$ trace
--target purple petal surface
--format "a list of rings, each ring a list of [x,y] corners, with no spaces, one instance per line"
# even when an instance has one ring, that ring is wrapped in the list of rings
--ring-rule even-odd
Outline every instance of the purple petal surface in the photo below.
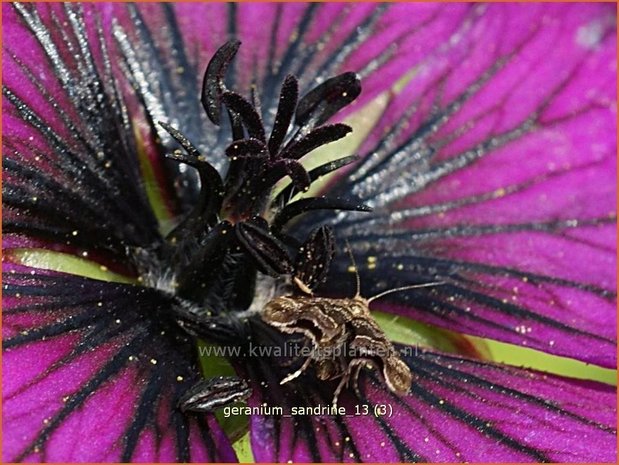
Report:
[[[375,209],[372,214],[341,217],[333,222],[340,235],[349,237],[357,255],[377,257],[361,272],[368,296],[382,289],[423,281],[448,281],[447,285],[431,290],[390,295],[387,299],[402,305],[386,309],[446,328],[518,344],[606,366],[616,365],[616,26],[613,9],[602,5],[478,5],[451,40],[430,53],[419,63],[419,70],[403,92],[392,98],[377,128],[363,145],[368,156],[335,189],[340,194],[352,191]],[[348,264],[339,261],[339,273],[345,272]]]
[[[169,302],[156,292],[127,285],[114,284],[5,264],[3,312],[3,460],[8,462],[25,461],[62,462],[112,462],[125,461],[156,462],[195,461],[200,462],[235,461],[235,456],[225,435],[211,416],[182,414],[176,405],[179,397],[199,379],[199,368],[192,340],[163,320]]]
[[[616,462],[616,399],[614,387],[597,383],[568,379],[531,371],[438,353],[418,352],[404,358],[415,376],[410,393],[402,397],[389,392],[383,383],[372,375],[361,385],[366,404],[347,392],[338,403],[346,408],[346,416],[289,416],[293,406],[317,405],[330,406],[333,385],[307,378],[293,385],[280,386],[278,377],[266,365],[260,375],[264,383],[257,387],[250,405],[283,406],[285,415],[254,416],[251,421],[253,450],[257,461],[332,462],[346,461],[391,462],[540,462]],[[375,416],[374,406],[387,406],[384,414]],[[368,415],[356,415],[363,412],[363,404],[368,406]]]
[[[278,101],[278,92],[286,74],[294,74],[299,78],[301,95],[328,78],[344,71],[358,72],[363,81],[363,94],[336,118],[362,107],[377,95],[388,90],[425,55],[435,50],[460,28],[460,23],[470,14],[468,5],[447,6],[438,4],[410,5],[404,4],[382,5],[375,4],[301,3],[223,4],[194,3],[190,4],[169,4],[117,5],[110,7],[117,24],[111,28],[122,61],[128,63],[124,78],[133,83],[144,110],[145,122],[158,138],[149,149],[170,150],[177,148],[168,134],[155,123],[161,119],[183,129],[184,133],[215,167],[222,168],[225,162],[222,151],[214,148],[221,142],[220,132],[210,124],[201,110],[198,100],[205,65],[218,47],[234,35],[244,43],[228,69],[227,85],[243,93],[248,92],[251,84],[256,83],[266,125],[271,128]],[[179,210],[187,209],[188,200],[195,196],[195,179],[193,171],[179,172],[173,165],[165,164],[166,177],[184,179],[179,182],[170,182],[180,203]],[[156,165],[161,163],[151,153],[151,162]],[[428,47],[419,48],[419,43],[429,43]],[[176,51],[173,55],[169,53],[170,46]],[[158,76],[153,81],[145,76]]]
[[[156,121],[162,120],[179,127],[219,168],[225,158],[217,148],[218,133],[209,130],[198,101],[201,73],[212,52],[232,34],[245,42],[229,78],[243,88],[259,81],[266,114],[276,105],[279,86],[286,73],[299,74],[303,92],[336,72],[353,70],[362,74],[364,91],[352,109],[361,107],[409,71],[414,76],[403,92],[393,95],[381,120],[362,148],[368,156],[338,188],[345,194],[352,192],[377,208],[372,215],[337,218],[338,237],[349,237],[361,265],[364,295],[413,282],[446,281],[436,288],[391,295],[388,310],[454,330],[512,342],[606,366],[616,364],[615,267],[616,153],[616,18],[607,5],[351,5],[335,4],[279,4],[105,5],[80,9],[69,5],[35,6],[43,25],[28,6],[20,16],[4,4],[4,175],[5,231],[29,234],[32,242],[100,249],[122,257],[127,245],[147,245],[159,239],[156,221],[143,191],[136,153],[145,150],[166,191],[178,196],[177,212],[186,211],[196,194],[196,175],[160,158],[175,146]],[[11,460],[233,460],[233,453],[212,420],[181,417],[175,411],[179,371],[184,383],[198,372],[187,344],[167,341],[158,323],[138,312],[121,313],[137,301],[148,311],[166,303],[155,291],[102,283],[16,268],[6,281],[4,374],[16,373],[4,386],[4,458]],[[615,461],[615,397],[608,387],[428,353],[408,360],[417,378],[410,395],[402,401],[370,381],[365,391],[370,402],[394,404],[394,417],[253,419],[253,442],[257,460],[488,461]],[[257,387],[252,404],[330,403],[331,385],[308,383],[296,393],[278,385],[280,378],[259,366],[252,375],[269,383]],[[95,10],[99,11],[114,70],[106,70],[106,54],[98,46]],[[332,287],[349,281],[348,260],[338,255]],[[124,360],[134,346],[144,366],[135,367]],[[134,134],[147,134],[142,147],[135,147]],[[82,35],[88,37],[88,52],[80,48]],[[77,431],[88,437],[81,443],[73,441]]]
[[[109,52],[101,46],[95,33],[89,28],[95,21],[93,15],[74,5],[38,7],[24,4],[14,7],[5,3],[3,29],[3,146],[4,150],[3,217],[4,233],[26,234],[57,243],[93,250],[102,250],[124,256],[126,246],[148,245],[159,237],[156,220],[141,181],[140,162],[132,124],[128,119],[126,102],[121,96],[123,88],[113,77]],[[64,22],[64,28],[53,27],[59,22]]]

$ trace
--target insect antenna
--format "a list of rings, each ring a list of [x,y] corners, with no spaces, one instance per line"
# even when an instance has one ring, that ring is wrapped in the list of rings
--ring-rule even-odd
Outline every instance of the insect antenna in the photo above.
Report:
[[[375,300],[391,293],[412,289],[430,287],[441,285],[446,283],[442,281],[438,282],[431,282],[404,286],[384,291],[376,295],[366,299],[368,304]],[[354,256],[349,241],[345,239],[346,246],[346,250],[350,258],[352,266],[353,267],[348,269],[354,271],[356,280],[356,291],[355,298],[361,296],[360,285],[360,278],[358,270]]]
[[[366,299],[368,304],[375,300],[391,293],[412,289],[429,287],[438,286],[446,283],[445,282],[438,282],[431,282],[419,284],[409,285],[388,290],[382,292],[376,295]]]
[[[356,290],[355,297],[360,297],[360,278],[354,256],[352,252],[352,249],[348,240],[349,239],[345,239],[346,246],[346,250],[349,256],[352,266],[350,270],[354,271],[355,275],[356,283]]]

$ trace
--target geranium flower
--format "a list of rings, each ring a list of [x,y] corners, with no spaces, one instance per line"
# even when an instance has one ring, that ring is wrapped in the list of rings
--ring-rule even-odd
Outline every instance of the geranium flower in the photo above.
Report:
[[[616,461],[614,387],[487,361],[463,334],[498,340],[605,367],[615,367],[616,21],[613,8],[602,4],[477,5],[467,4],[110,4],[87,4],[3,5],[4,292],[3,299],[3,460],[8,461],[236,461],[231,438],[240,431],[195,407],[229,406],[225,397],[247,398],[250,408],[281,406],[285,415],[265,409],[248,417],[251,448],[255,461]],[[364,369],[338,396],[348,415],[291,415],[292,407],[330,406],[340,379],[321,379],[312,363],[291,382],[279,384],[301,361],[232,351],[249,343],[278,348],[290,337],[260,318],[269,299],[294,292],[293,275],[321,297],[353,297],[354,279],[344,241],[356,257],[363,296],[413,284],[437,284],[389,294],[371,304],[397,319],[385,332],[410,346],[397,346],[413,377],[409,392],[400,395],[381,376],[382,359],[369,357],[379,370]],[[237,373],[187,402],[187,393],[205,376],[228,374],[214,366],[221,357],[199,357],[198,338],[221,347]],[[329,264],[332,234],[336,240],[328,277],[320,265]]]

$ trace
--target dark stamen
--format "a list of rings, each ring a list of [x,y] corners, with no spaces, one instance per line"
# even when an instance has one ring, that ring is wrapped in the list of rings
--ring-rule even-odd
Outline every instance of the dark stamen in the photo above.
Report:
[[[174,139],[178,141],[187,153],[183,154],[179,152],[167,155],[167,157],[189,165],[197,169],[199,173],[201,185],[200,195],[197,203],[189,216],[173,232],[170,236],[174,236],[192,221],[197,220],[201,220],[205,221],[209,224],[213,224],[213,217],[215,217],[221,207],[224,191],[223,182],[217,170],[202,157],[197,149],[193,146],[189,140],[176,129],[164,122],[158,122]]]
[[[333,257],[335,241],[332,230],[327,226],[322,226],[314,231],[306,241],[299,249],[295,262],[295,277],[305,286],[310,290],[314,290],[317,286],[323,282],[327,275],[330,263]]]
[[[237,52],[241,43],[239,40],[231,40],[219,48],[209,63],[203,81],[201,100],[203,106],[210,120],[216,125],[220,125],[221,117],[221,113],[222,95],[225,90],[225,86],[223,80],[227,69]]]
[[[206,294],[208,283],[212,281],[212,277],[221,271],[221,265],[227,252],[230,240],[232,225],[226,221],[222,221],[209,231],[205,239],[199,242],[199,246],[193,242],[186,247],[184,242],[177,247],[173,259],[180,271],[177,278],[176,292],[179,296],[200,302],[200,297]]]
[[[328,162],[313,169],[308,172],[310,178],[310,182],[312,183],[321,177],[353,162],[357,161],[360,157],[356,155],[352,155]],[[282,192],[277,197],[277,203],[286,202],[291,199],[295,192],[296,191],[292,183],[282,190]]]
[[[293,218],[303,213],[313,210],[320,210],[324,209],[333,210],[344,210],[368,212],[372,211],[371,207],[358,203],[357,200],[344,198],[313,197],[298,200],[286,206],[277,214],[272,223],[271,227],[273,231],[279,231]]]
[[[297,79],[293,75],[288,75],[285,80],[282,86],[278,107],[272,131],[268,144],[269,154],[276,154],[285,138],[292,120],[297,103],[299,91]]]
[[[332,116],[357,98],[361,91],[361,86],[359,78],[355,73],[347,72],[327,80],[312,90],[299,100],[296,112],[295,123],[299,126],[307,126],[310,128],[320,125],[327,121]]]
[[[227,92],[223,94],[223,101],[230,110],[239,115],[250,137],[254,138],[266,143],[265,133],[260,115],[257,112],[250,102],[239,94],[232,92]]]
[[[239,242],[254,260],[261,272],[275,276],[283,274],[289,274],[292,270],[292,264],[286,251],[286,247],[271,233],[255,225],[246,222],[237,224],[235,230]]]
[[[267,149],[264,143],[257,139],[249,138],[251,139],[244,139],[233,142],[225,151],[227,156],[233,160],[241,158],[267,158]]]
[[[322,126],[313,130],[301,139],[291,144],[285,148],[281,155],[282,158],[300,159],[308,153],[317,148],[340,139],[344,137],[352,131],[352,128],[344,124],[337,124]]]

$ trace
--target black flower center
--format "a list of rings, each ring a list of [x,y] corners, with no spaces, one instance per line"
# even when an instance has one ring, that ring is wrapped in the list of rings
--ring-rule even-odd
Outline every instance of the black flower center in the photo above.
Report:
[[[333,239],[330,231],[324,227],[314,231],[308,238],[296,238],[287,233],[288,224],[298,216],[311,210],[330,209],[368,211],[368,207],[351,198],[306,197],[295,199],[296,195],[305,192],[319,178],[356,160],[355,156],[345,156],[307,171],[300,160],[317,148],[345,137],[353,130],[343,123],[326,124],[330,118],[358,97],[361,91],[360,81],[354,73],[344,73],[323,82],[299,98],[299,84],[296,77],[289,75],[284,79],[269,136],[262,118],[258,92],[253,88],[249,99],[228,88],[225,82],[226,71],[239,49],[240,42],[232,40],[220,47],[209,63],[204,77],[201,100],[208,117],[213,124],[221,127],[227,117],[230,129],[230,142],[225,151],[229,163],[224,177],[207,161],[211,154],[202,153],[177,129],[164,122],[159,123],[183,148],[165,156],[198,170],[201,185],[198,197],[190,212],[169,234],[155,252],[156,260],[165,271],[164,288],[185,301],[183,312],[192,305],[193,323],[183,322],[197,327],[202,313],[213,315],[233,314],[247,309],[253,300],[258,272],[275,277],[294,276],[310,287],[316,286],[325,277],[333,247]],[[286,176],[292,180],[278,195],[273,195],[274,187]],[[150,261],[136,254],[138,264]],[[207,332],[195,331],[208,338]]]

